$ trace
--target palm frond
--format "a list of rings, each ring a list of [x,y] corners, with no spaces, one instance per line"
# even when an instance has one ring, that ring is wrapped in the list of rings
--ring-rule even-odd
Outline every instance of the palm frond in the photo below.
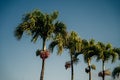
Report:
[[[38,30],[34,33],[36,34],[32,34],[33,36],[31,40],[31,42],[34,42],[35,43],[39,36],[39,31]]]
[[[113,51],[117,53],[120,61],[120,48],[114,48]]]
[[[63,22],[61,22],[57,21],[55,24],[55,28],[54,32],[56,35],[61,34],[63,37],[67,35],[66,26]]]
[[[112,76],[115,80],[115,78],[119,77],[120,73],[120,66],[116,66],[118,67],[115,67],[112,73]]]
[[[55,20],[58,16],[59,12],[58,11],[54,11],[51,15],[52,20]]]
[[[106,43],[106,50],[108,50],[112,48],[112,46],[109,42],[107,45]]]
[[[88,46],[88,41],[84,39],[82,41],[82,45],[87,46]]]
[[[58,44],[58,41],[54,41],[50,43],[49,48],[50,52],[53,52],[54,47]]]
[[[89,42],[90,45],[94,45],[95,41],[94,39],[91,39]]]
[[[23,34],[23,29],[22,28],[18,26],[15,30],[14,32],[14,36],[19,40],[20,40]]]
[[[113,62],[117,61],[115,60],[118,59],[118,54],[115,52],[114,51],[112,48],[110,51],[111,59],[112,57],[112,62]]]

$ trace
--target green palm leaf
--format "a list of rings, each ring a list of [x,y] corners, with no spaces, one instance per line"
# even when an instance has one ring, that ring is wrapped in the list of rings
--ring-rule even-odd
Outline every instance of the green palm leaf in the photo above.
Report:
[[[120,66],[116,66],[118,67],[115,67],[112,73],[112,76],[115,80],[115,78],[119,77],[120,73]]]

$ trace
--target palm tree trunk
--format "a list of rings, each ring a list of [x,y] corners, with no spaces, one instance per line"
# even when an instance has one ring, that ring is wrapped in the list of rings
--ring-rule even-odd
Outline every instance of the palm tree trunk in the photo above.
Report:
[[[45,63],[45,59],[43,59],[42,62],[42,67],[41,71],[40,80],[43,80],[44,76],[44,69]]]
[[[105,80],[105,68],[104,61],[103,59],[102,64],[103,74],[102,78],[104,79],[102,80]]]
[[[92,76],[91,69],[90,60],[88,60],[88,64],[89,72],[89,80],[92,80]]]
[[[44,75],[45,65],[45,59],[42,59],[42,67],[41,71],[40,80],[43,80],[44,79]],[[46,38],[43,38],[43,51],[46,50]]]
[[[74,80],[74,70],[73,63],[73,59],[72,54],[70,54],[71,58],[71,80]]]
[[[43,38],[43,51],[46,50],[46,38]]]

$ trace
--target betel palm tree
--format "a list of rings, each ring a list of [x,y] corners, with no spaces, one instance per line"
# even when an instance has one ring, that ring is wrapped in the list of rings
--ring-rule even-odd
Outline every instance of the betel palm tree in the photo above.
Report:
[[[56,20],[58,16],[58,11],[56,11],[50,14],[45,14],[43,13],[39,10],[35,10],[31,12],[26,14],[25,15],[22,20],[22,23],[19,24],[15,30],[15,36],[18,40],[21,39],[22,35],[24,34],[22,33],[26,33],[30,36],[32,36],[32,37],[31,41],[33,42],[37,42],[35,41],[39,38],[41,38],[43,42],[43,43],[42,47],[43,46],[42,50],[37,50],[36,55],[36,56],[40,56],[42,60],[42,67],[41,71],[40,80],[43,80],[44,76],[44,72],[45,62],[46,58],[49,56],[49,52],[50,51],[46,50],[46,41],[51,38],[52,38],[59,33],[60,34],[62,34],[65,30],[66,32],[66,28],[65,24]],[[58,29],[57,33],[55,33],[56,29]]]
[[[77,33],[73,31],[72,31],[68,34],[66,34],[68,35],[64,38],[59,35],[60,36],[56,36],[59,38],[57,38],[53,41],[49,47],[51,51],[52,50],[53,52],[54,47],[57,46],[58,47],[57,50],[58,48],[58,53],[61,53],[62,52],[64,48],[69,50],[70,56],[70,61],[69,61],[71,68],[71,80],[74,80],[74,70],[73,63],[75,59],[74,56],[76,53],[80,51],[81,44],[81,40]]]
[[[112,76],[115,80],[116,79],[120,77],[120,65],[116,67],[115,67],[112,72]]]
[[[92,80],[92,76],[91,69],[95,70],[96,68],[96,66],[92,64],[91,66],[91,62],[92,58],[97,56],[99,52],[99,50],[95,43],[95,40],[93,39],[89,40],[91,41],[83,40],[83,48],[82,52],[84,57],[84,61],[88,64],[88,68],[85,69],[86,73],[89,73],[89,80]]]
[[[72,31],[68,36],[67,41],[65,47],[65,48],[69,50],[70,55],[71,69],[71,80],[74,80],[74,68],[73,64],[75,57],[75,53],[76,55],[79,51],[80,53],[81,48],[80,50],[82,41],[81,39],[76,32]]]
[[[106,76],[105,71],[105,62],[111,59],[112,61],[110,62],[115,62],[115,60],[116,60],[118,55],[113,49],[111,44],[110,43],[106,44],[102,43],[103,42],[98,42],[97,45],[100,50],[100,52],[98,56],[97,55],[98,60],[102,60],[102,75],[101,76],[103,80],[105,80],[105,74]]]

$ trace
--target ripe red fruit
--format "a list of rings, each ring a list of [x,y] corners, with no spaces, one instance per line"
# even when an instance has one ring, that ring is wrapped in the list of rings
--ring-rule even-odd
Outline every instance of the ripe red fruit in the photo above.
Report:
[[[44,59],[43,60],[49,57],[50,53],[48,50],[44,50],[46,51],[40,51],[40,58]]]

